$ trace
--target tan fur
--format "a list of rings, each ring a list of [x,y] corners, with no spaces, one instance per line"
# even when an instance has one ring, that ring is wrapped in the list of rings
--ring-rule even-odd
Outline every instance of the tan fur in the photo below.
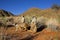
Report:
[[[17,24],[16,29],[16,30],[20,29],[21,30],[27,30],[28,24],[24,23],[20,23],[22,24]]]
[[[36,31],[37,33],[37,28],[36,24],[33,23],[29,26],[31,26],[31,29],[30,30],[35,33]]]

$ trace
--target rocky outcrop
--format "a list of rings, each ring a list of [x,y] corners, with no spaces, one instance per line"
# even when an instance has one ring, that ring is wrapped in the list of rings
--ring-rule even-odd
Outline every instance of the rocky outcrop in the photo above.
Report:
[[[9,16],[7,17],[11,16],[15,16],[10,12],[6,11],[2,9],[1,11],[0,9],[0,17],[2,17]]]

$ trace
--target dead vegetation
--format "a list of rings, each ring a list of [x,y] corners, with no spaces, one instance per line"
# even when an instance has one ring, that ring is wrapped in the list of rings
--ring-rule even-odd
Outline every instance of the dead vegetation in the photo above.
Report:
[[[21,14],[20,16],[0,17],[0,40],[60,40],[60,22],[59,21],[60,21],[60,7],[55,5],[53,7],[45,10],[41,10],[36,8],[32,8],[23,14]],[[36,24],[33,23],[31,23],[32,20],[31,20],[33,16],[36,16],[37,17],[37,21]],[[24,23],[21,22],[21,16],[24,15],[25,18]],[[4,11],[2,11],[2,12],[0,11],[0,13],[2,13],[2,14],[0,14],[0,15],[5,16],[3,15]],[[54,11],[54,10],[56,10]],[[56,11],[56,12],[55,11]],[[7,14],[6,14],[7,15]]]
[[[2,31],[5,31],[3,32],[4,34],[1,36],[2,38],[1,40],[59,40],[60,37],[60,34],[59,33],[60,33],[60,31],[58,31],[58,30],[60,30],[60,29],[58,28],[59,26],[58,26],[59,25],[56,19],[54,19],[52,18],[52,19],[49,19],[44,17],[37,18],[38,21],[37,21],[37,24],[36,25],[32,24],[30,25],[30,23],[28,24],[28,22],[25,23],[23,23],[22,24],[20,23],[20,24],[18,23],[17,24],[19,24],[17,27],[17,31],[16,31],[16,27],[12,25],[12,27],[10,23],[10,27],[9,26],[7,26],[9,28],[5,29],[4,27],[1,27],[2,28]],[[49,26],[51,24],[52,25],[54,24],[54,26]],[[10,19],[10,22],[12,23]],[[9,22],[9,21],[6,21],[6,22]],[[20,27],[23,26],[23,28]],[[31,27],[31,28],[28,28],[28,27]],[[22,29],[22,31],[20,29]],[[0,33],[2,33],[1,31]],[[57,29],[55,30],[55,29]],[[5,19],[4,19],[5,20]],[[16,23],[16,22],[15,22]],[[51,22],[51,23],[50,22]],[[1,24],[2,25],[2,24]],[[27,28],[27,29],[26,28]],[[31,29],[32,28],[32,29]],[[1,30],[1,29],[0,29]],[[31,29],[31,30],[30,30]],[[53,31],[54,30],[54,31]],[[57,31],[56,30],[57,30]]]

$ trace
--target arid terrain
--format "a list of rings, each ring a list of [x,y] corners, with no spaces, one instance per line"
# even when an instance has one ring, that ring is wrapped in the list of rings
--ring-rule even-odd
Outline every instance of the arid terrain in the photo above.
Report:
[[[56,6],[52,6],[52,8],[44,9],[44,10],[37,8],[31,8],[22,14],[18,15],[19,16],[16,16],[13,14],[4,10],[0,10],[0,40],[60,40],[60,7]],[[31,21],[31,20],[34,15],[37,19],[37,24],[36,25],[32,24],[31,25],[31,26],[30,25]],[[25,18],[25,23],[21,23],[21,16],[24,16]],[[33,29],[31,32],[30,27],[31,27],[33,27],[34,26],[35,27],[36,26],[37,27],[37,31],[35,32],[36,31],[32,31],[36,29],[34,28]],[[22,24],[23,28],[26,28],[26,30],[22,29],[21,31],[21,28],[20,28]],[[18,26],[13,25],[15,24],[18,24]],[[16,27],[18,27],[17,30],[16,32]],[[27,28],[28,26],[29,28]]]

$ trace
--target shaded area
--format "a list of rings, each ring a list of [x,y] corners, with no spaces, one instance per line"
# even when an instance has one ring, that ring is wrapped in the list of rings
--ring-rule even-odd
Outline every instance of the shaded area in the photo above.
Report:
[[[31,26],[29,26],[28,25],[27,30],[30,30]]]
[[[46,25],[40,25],[38,29],[37,28],[37,32],[39,32],[46,28],[48,26]]]

